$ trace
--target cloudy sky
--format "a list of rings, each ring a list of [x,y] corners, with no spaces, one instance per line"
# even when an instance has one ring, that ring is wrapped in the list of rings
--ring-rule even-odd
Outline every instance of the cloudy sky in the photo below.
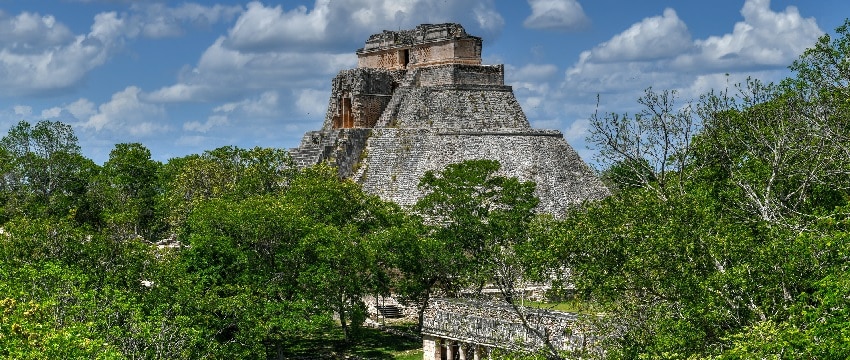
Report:
[[[585,144],[587,118],[594,110],[599,93],[602,111],[635,111],[637,98],[646,87],[679,90],[683,101],[750,76],[772,81],[788,76],[787,66],[824,33],[832,34],[850,13],[850,2],[843,0],[736,0],[698,1],[651,0],[348,0],[260,1],[0,0],[0,135],[19,121],[58,120],[73,125],[85,155],[101,164],[117,142],[139,142],[151,149],[154,157],[161,161],[226,145],[290,148],[296,146],[304,132],[320,128],[333,77],[339,70],[356,66],[355,52],[373,32],[411,28],[420,23],[461,22],[470,34],[484,37],[484,63],[506,65],[506,76],[534,127],[560,129],[571,144],[589,161],[592,151]]]

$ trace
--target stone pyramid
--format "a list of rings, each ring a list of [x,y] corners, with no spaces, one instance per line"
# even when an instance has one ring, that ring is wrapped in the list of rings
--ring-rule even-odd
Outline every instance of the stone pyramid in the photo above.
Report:
[[[599,199],[608,195],[608,190],[557,130],[532,129],[510,87],[504,84],[504,65],[481,65],[482,38],[468,35],[460,24],[422,24],[411,30],[387,31],[369,36],[364,48],[358,50],[358,68],[341,71],[333,80],[332,93],[322,129],[306,133],[299,147],[291,150],[292,157],[300,168],[328,160],[337,166],[340,175],[360,183],[366,191],[404,206],[411,206],[422,195],[417,186],[422,175],[429,170],[439,171],[449,164],[472,159],[492,159],[501,162],[501,174],[536,182],[536,194],[541,200],[537,211],[559,216],[582,201]]]

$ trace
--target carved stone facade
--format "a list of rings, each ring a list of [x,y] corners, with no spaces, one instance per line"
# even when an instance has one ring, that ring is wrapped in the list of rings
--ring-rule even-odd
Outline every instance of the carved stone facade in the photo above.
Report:
[[[300,146],[290,152],[299,166],[308,166],[324,161],[332,161],[338,166],[340,177],[351,178],[363,185],[365,191],[402,205],[412,205],[422,194],[417,187],[420,178],[428,170],[440,171],[449,164],[472,159],[494,159],[503,164],[499,174],[534,181],[537,185],[536,194],[541,200],[538,211],[560,216],[573,206],[587,200],[599,199],[608,195],[608,190],[566,142],[559,131],[532,129],[510,87],[504,84],[504,67],[500,65],[481,65],[481,38],[469,36],[459,24],[425,24],[411,30],[382,32],[371,36],[363,49],[358,50],[359,68],[341,71],[334,79],[326,117],[321,130],[307,133]]]
[[[456,359],[475,359],[486,358],[493,348],[531,352],[541,349],[548,342],[556,351],[569,351],[587,348],[592,339],[573,325],[577,323],[579,315],[570,313],[522,307],[518,307],[522,315],[506,303],[457,299],[435,299],[430,302],[424,313],[422,327],[424,360]]]
[[[411,30],[397,31],[385,31],[381,33],[372,35],[366,42],[365,47],[357,51],[359,68],[380,68],[394,70],[410,69],[420,67],[444,64],[460,64],[481,65],[482,38],[468,35],[460,24],[447,23],[434,25],[430,24],[420,25]]]
[[[351,128],[373,128],[389,103],[403,72],[381,69],[359,68],[340,72],[333,80],[333,95],[329,101],[328,110],[323,128],[328,129]]]

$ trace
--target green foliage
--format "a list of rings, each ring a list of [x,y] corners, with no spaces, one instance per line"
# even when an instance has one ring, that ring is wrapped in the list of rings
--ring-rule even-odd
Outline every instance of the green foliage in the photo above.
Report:
[[[81,157],[69,127],[56,123],[40,123],[35,128],[23,122],[2,140],[2,226],[0,230],[0,291],[4,305],[27,303],[27,308],[10,305],[4,315],[0,343],[3,358],[257,358],[286,353],[286,346],[337,327],[333,314],[338,314],[345,342],[358,340],[366,309],[360,298],[367,293],[389,293],[390,282],[387,272],[392,268],[382,247],[403,232],[409,217],[396,206],[364,194],[357,184],[337,179],[336,171],[324,165],[297,173],[283,150],[223,148],[159,165],[142,144],[118,144],[102,168]],[[158,249],[146,240],[162,235],[169,216],[182,241],[189,246],[181,249]],[[57,180],[63,184],[54,189],[43,188]],[[170,215],[160,210],[175,205]]]
[[[0,299],[0,357],[12,359],[36,359],[53,358],[76,359],[125,359],[115,347],[92,335],[85,324],[75,324],[65,327],[59,326],[50,315],[57,305],[50,303],[39,303],[33,302],[21,303],[15,298]]]
[[[102,172],[96,181],[98,186],[93,191],[97,199],[103,204],[103,214],[104,220],[111,234],[117,238],[126,239],[135,236],[141,236],[146,239],[152,239],[162,227],[159,223],[162,217],[158,212],[157,200],[161,190],[161,185],[158,178],[161,164],[151,159],[150,151],[142,145],[137,143],[117,144],[110,154],[110,158],[103,166]]]
[[[476,159],[426,173],[419,186],[426,193],[410,213],[370,195],[326,165],[296,171],[285,150],[225,147],[159,164],[142,144],[117,144],[103,168],[82,156],[71,126],[57,122],[17,123],[0,143],[0,357],[18,359],[67,358],[123,359],[272,358],[348,354],[376,358],[407,356],[416,343],[395,344],[383,334],[359,328],[365,317],[364,294],[394,294],[423,305],[435,294],[452,295],[494,284],[506,301],[515,302],[524,281],[552,282],[551,294],[591,315],[575,326],[592,332],[596,342],[576,354],[619,359],[847,358],[850,353],[850,225],[848,100],[850,24],[839,26],[836,39],[826,35],[791,66],[797,75],[776,85],[753,81],[704,95],[695,108],[676,105],[676,92],[647,90],[639,102],[645,109],[636,115],[593,115],[591,142],[600,146],[608,168],[602,173],[619,189],[607,199],[578,208],[563,219],[535,215],[534,184],[499,175],[498,162]],[[159,248],[150,241],[171,232],[183,243],[175,248]],[[553,348],[532,354],[498,354],[507,358],[558,358]]]
[[[78,209],[82,208],[80,220],[86,221],[88,204],[82,199],[89,178],[97,170],[92,161],[81,156],[76,136],[70,126],[59,122],[41,121],[34,126],[22,120],[8,132],[0,141],[0,157],[3,161],[2,172],[2,195],[0,199],[4,200],[4,215],[0,216],[0,220],[21,216],[39,217],[45,214],[56,217],[75,216]]]
[[[416,203],[416,210],[425,216],[430,226],[428,236],[438,243],[442,250],[434,249],[445,253],[445,262],[440,262],[445,269],[439,280],[445,291],[456,291],[469,284],[480,285],[493,279],[496,263],[505,250],[526,239],[525,232],[534,215],[533,210],[539,201],[534,195],[535,184],[531,182],[522,182],[514,178],[496,175],[500,165],[496,160],[471,160],[449,165],[440,173],[426,172],[419,185],[427,193]]]
[[[686,357],[717,352],[730,357],[747,349],[744,357],[763,357],[783,348],[791,359],[812,351],[792,352],[798,345],[817,338],[804,339],[801,335],[824,324],[814,318],[803,321],[795,320],[799,313],[812,314],[811,306],[822,310],[826,299],[818,289],[845,260],[835,252],[850,246],[845,237],[800,234],[764,224],[742,223],[706,192],[693,188],[684,196],[662,201],[646,190],[626,191],[574,214],[563,224],[558,256],[573,272],[572,280],[582,298],[604,305],[611,338],[616,340],[609,350],[614,357]],[[831,313],[823,319],[833,318],[844,319],[844,314]],[[778,335],[789,342],[783,346]]]
[[[635,160],[625,160],[612,164],[600,174],[600,178],[609,188],[614,190],[621,189],[630,189],[643,187],[645,181],[651,183],[656,182],[654,171],[648,161],[641,159]]]
[[[835,30],[837,37],[833,39],[829,34],[822,35],[814,46],[809,48],[789,67],[798,74],[794,82],[798,88],[810,91],[813,98],[825,104],[831,104],[830,108],[836,109],[835,105],[842,105],[843,111],[826,114],[846,116],[847,104],[846,100],[848,96],[850,83],[850,41],[850,19],[845,19],[844,23]]]
[[[461,290],[474,290],[480,293],[485,284],[496,284],[505,300],[512,302],[519,300],[516,290],[531,261],[525,256],[529,238],[528,232],[538,200],[534,195],[535,183],[522,182],[515,178],[496,175],[501,165],[495,160],[469,160],[455,164],[451,164],[439,173],[427,171],[418,185],[425,193],[413,209],[426,220],[416,220],[398,230],[393,260],[400,274],[394,281],[397,294],[420,307],[420,324],[429,299],[435,293],[445,296],[457,296]]]
[[[621,187],[612,197],[577,211],[542,233],[560,243],[545,251],[572,271],[569,281],[575,285],[579,299],[602,306],[604,322],[594,328],[609,335],[600,342],[609,358],[698,358],[745,359],[847,358],[850,349],[842,345],[847,342],[846,282],[849,242],[846,225],[848,161],[846,95],[846,63],[847,24],[838,29],[841,38],[833,41],[825,36],[792,67],[799,75],[776,86],[751,80],[737,87],[737,94],[717,90],[702,97],[696,111],[705,125],[687,150],[691,159],[665,186],[682,190],[658,197],[661,179],[625,172],[625,178],[650,178],[650,186]],[[609,168],[610,174],[624,174],[622,166]]]
[[[847,188],[846,173],[850,167],[845,155],[844,145],[831,137],[841,133],[825,129],[822,122],[806,120],[810,106],[792,90],[786,87],[750,80],[738,88],[740,96],[732,97],[723,92],[704,95],[698,108],[705,122],[705,130],[696,143],[696,160],[704,174],[724,183],[716,184],[725,188],[726,196],[741,215],[784,226],[803,227],[823,214],[830,212],[843,201],[843,190]]]
[[[243,149],[229,146],[220,148],[197,155],[191,155],[184,158],[172,159],[162,172],[165,187],[164,202],[170,211],[169,221],[173,227],[179,228],[183,223],[196,205],[208,199],[225,198],[236,200],[252,196],[276,193],[285,188],[294,174],[294,167],[288,153],[284,150],[264,148]]]
[[[598,152],[596,160],[608,169],[605,177],[619,187],[638,187],[650,189],[663,199],[682,190],[673,187],[669,184],[681,185],[689,173],[683,170],[691,164],[692,140],[700,129],[700,123],[694,118],[691,104],[677,105],[678,95],[675,90],[654,91],[651,87],[644,90],[644,95],[637,100],[644,108],[634,115],[612,113],[599,114],[598,109],[590,117],[590,134],[586,140],[595,146]]]
[[[262,328],[261,324],[250,324],[251,318],[266,324],[268,318],[277,319],[265,334],[257,334],[256,343],[276,342],[322,324],[327,325],[332,312],[338,315],[347,339],[353,339],[359,326],[365,319],[365,306],[360,298],[387,283],[382,268],[374,265],[380,257],[380,248],[376,247],[377,231],[389,227],[397,216],[398,208],[366,195],[355,183],[339,180],[334,169],[325,165],[304,170],[295,176],[282,194],[251,197],[235,202],[228,199],[215,199],[200,203],[188,219],[185,236],[191,246],[184,256],[185,266],[199,286],[205,290],[211,305],[227,303],[244,294],[250,294],[253,300],[245,302],[269,304],[256,310],[263,314],[252,315],[247,309],[240,315],[224,313],[211,320],[232,331],[237,338],[250,329]]]

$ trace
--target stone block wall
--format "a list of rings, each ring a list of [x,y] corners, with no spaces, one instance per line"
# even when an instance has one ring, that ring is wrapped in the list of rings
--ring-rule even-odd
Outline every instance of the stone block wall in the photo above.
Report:
[[[456,299],[435,299],[430,302],[424,313],[422,328],[423,336],[511,350],[534,351],[544,346],[544,338],[558,350],[571,350],[586,343],[585,335],[572,328],[578,319],[578,314],[523,307],[519,307],[528,327],[524,326],[519,314],[508,304],[501,302],[480,301]]]
[[[414,83],[419,86],[456,85],[493,85],[500,86],[504,85],[504,69],[503,65],[478,66],[472,65],[451,64],[447,65],[433,66],[415,70],[415,78]]]
[[[427,170],[440,171],[450,164],[473,159],[492,159],[501,162],[500,175],[516,177],[524,181],[534,181],[537,185],[535,193],[541,200],[536,211],[562,216],[570,209],[587,200],[601,199],[609,194],[607,189],[578,155],[563,139],[560,132],[552,130],[514,129],[496,129],[486,130],[411,128],[405,129],[375,128],[367,141],[365,149],[367,155],[351,178],[363,185],[365,191],[379,196],[385,200],[393,201],[403,206],[412,206],[423,194],[418,188],[419,180]]]
[[[480,37],[469,36],[459,24],[446,23],[448,24],[424,24],[410,30],[394,31],[385,31],[371,36],[366,42],[365,47],[357,51],[359,68],[407,69],[448,63],[481,65],[481,55],[482,41]]]
[[[485,85],[441,85],[425,87],[412,87],[403,91],[397,91],[378,123],[400,128],[454,128],[477,129],[512,128],[531,128],[519,103],[508,86]]]
[[[354,127],[363,128],[370,128],[374,127],[380,118],[384,110],[391,100],[391,96],[379,95],[354,95],[352,102],[352,113],[354,117]]]
[[[394,31],[384,30],[383,32],[371,35],[366,41],[364,48],[357,50],[358,54],[370,51],[385,49],[406,45],[410,46],[418,44],[443,40],[467,38],[478,38],[473,36],[468,35],[465,30],[460,24],[452,23],[444,23],[442,24],[422,24],[412,29],[406,30]]]
[[[361,157],[371,130],[363,128],[355,128],[353,129],[329,129],[309,132],[305,134],[298,148],[289,150],[294,162],[300,168],[311,166],[328,160],[337,168],[340,177],[349,177],[351,173],[355,171],[357,166],[361,163]]]
[[[358,68],[377,68],[397,70],[401,70],[405,69],[407,65],[405,61],[403,50],[394,49],[390,50],[376,51],[365,55],[358,57]]]
[[[371,133],[371,129],[361,128],[356,129],[346,129],[340,130],[340,134],[337,138],[335,145],[335,151],[328,158],[336,165],[339,175],[344,178],[350,177],[350,174],[354,172],[361,163],[367,141]]]
[[[338,119],[345,112],[349,112],[352,119],[351,124],[355,127],[374,127],[392,97],[394,91],[406,72],[381,69],[351,69],[342,71],[333,79],[331,95],[324,123],[322,129],[331,129],[338,126]],[[345,108],[347,98],[351,108]]]

